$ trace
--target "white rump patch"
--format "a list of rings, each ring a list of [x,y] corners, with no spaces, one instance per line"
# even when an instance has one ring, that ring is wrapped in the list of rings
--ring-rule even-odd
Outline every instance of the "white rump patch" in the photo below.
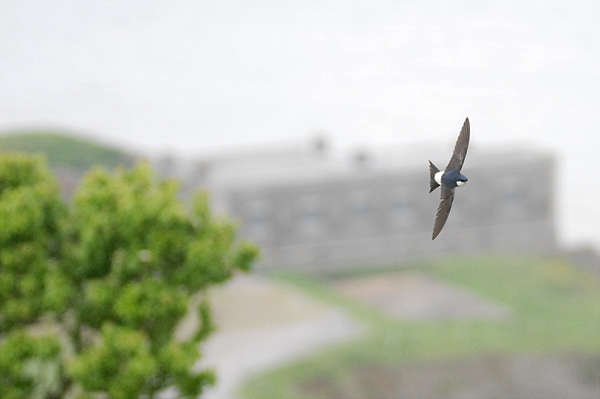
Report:
[[[441,179],[444,172],[445,171],[438,171],[434,176],[434,180],[435,180],[437,184],[442,185],[442,183]]]

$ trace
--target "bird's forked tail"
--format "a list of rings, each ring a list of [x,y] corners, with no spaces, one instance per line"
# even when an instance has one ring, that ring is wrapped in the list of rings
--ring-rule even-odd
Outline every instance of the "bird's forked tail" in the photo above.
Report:
[[[429,160],[430,178],[430,193],[436,189],[440,185],[436,182],[435,178],[436,172],[437,174],[440,170],[430,161]]]

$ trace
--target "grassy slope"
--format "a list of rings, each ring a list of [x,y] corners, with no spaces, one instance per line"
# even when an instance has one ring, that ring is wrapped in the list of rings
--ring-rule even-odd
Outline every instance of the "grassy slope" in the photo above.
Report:
[[[86,170],[95,165],[102,165],[108,168],[113,168],[119,165],[133,165],[134,157],[121,151],[87,141],[74,138],[60,133],[50,132],[37,132],[35,133],[18,133],[0,136],[0,151],[19,151],[33,153],[43,152],[52,166],[66,166],[81,170]]]
[[[317,375],[327,375],[343,384],[353,370],[362,365],[376,364],[392,366],[411,361],[460,358],[482,354],[600,352],[600,279],[595,275],[575,269],[564,260],[557,258],[515,258],[485,258],[451,259],[437,263],[422,264],[413,266],[441,281],[447,281],[507,305],[514,311],[514,317],[508,322],[473,321],[405,322],[391,319],[380,313],[362,305],[338,296],[329,289],[326,281],[299,275],[281,275],[277,277],[302,288],[315,297],[344,306],[351,314],[372,328],[364,339],[329,350],[314,358],[279,369],[249,381],[242,392],[249,398],[295,398],[296,387],[303,381],[318,380]]]

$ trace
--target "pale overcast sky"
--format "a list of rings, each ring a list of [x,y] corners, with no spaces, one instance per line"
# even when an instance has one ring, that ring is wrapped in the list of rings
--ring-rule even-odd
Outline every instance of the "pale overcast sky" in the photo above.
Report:
[[[33,126],[63,128],[145,153],[174,152],[186,157],[218,150],[266,145],[309,139],[316,131],[325,132],[337,149],[433,141],[452,145],[466,115],[471,119],[473,145],[485,148],[525,141],[558,154],[559,221],[567,241],[600,243],[600,184],[589,184],[587,172],[598,169],[597,157],[600,147],[600,1],[414,1],[382,0],[362,1],[320,0],[251,2],[238,0],[106,1],[77,2],[62,0],[0,1],[0,131]]]

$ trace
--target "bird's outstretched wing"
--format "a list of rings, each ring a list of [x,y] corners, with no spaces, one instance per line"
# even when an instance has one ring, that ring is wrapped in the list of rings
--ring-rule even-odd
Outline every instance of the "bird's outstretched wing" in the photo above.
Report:
[[[448,171],[454,169],[460,171],[465,160],[470,138],[470,125],[469,120],[470,119],[466,118],[458,138],[454,149],[453,154],[445,170]]]
[[[452,205],[454,197],[455,189],[446,187],[447,186],[442,185],[441,196],[441,201],[437,211],[432,237],[433,241],[441,231],[445,224],[448,218]]]

